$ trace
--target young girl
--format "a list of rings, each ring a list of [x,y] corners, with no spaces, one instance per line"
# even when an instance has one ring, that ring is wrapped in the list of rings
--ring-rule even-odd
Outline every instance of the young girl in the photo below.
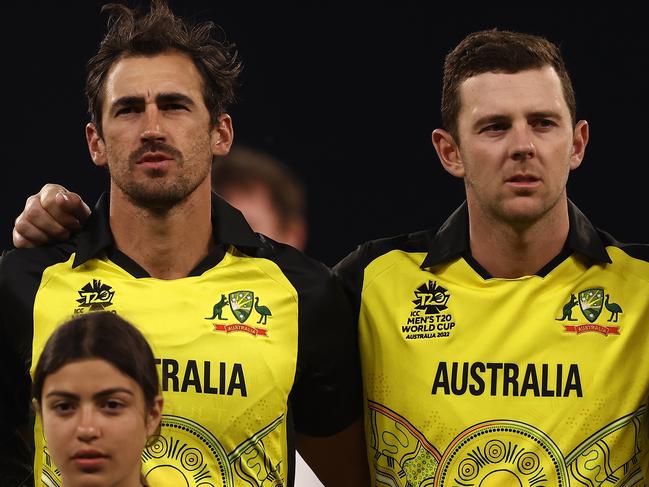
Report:
[[[61,473],[63,487],[93,486],[98,487],[140,487],[147,484],[140,474],[142,450],[155,435],[159,427],[163,402],[153,354],[146,340],[136,328],[115,314],[106,312],[94,312],[67,321],[56,330],[48,340],[38,362],[33,379],[33,397],[37,412],[41,418],[48,449],[51,456]]]

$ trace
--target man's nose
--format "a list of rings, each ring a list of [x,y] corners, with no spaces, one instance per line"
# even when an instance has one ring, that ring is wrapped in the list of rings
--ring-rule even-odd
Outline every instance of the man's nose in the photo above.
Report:
[[[141,138],[142,142],[149,141],[165,141],[165,136],[164,129],[162,125],[161,113],[159,109],[156,107],[147,106],[144,115],[144,125],[142,128]]]
[[[525,124],[525,126],[517,127],[513,127],[511,132],[512,136],[511,155],[512,159],[519,161],[521,161],[535,157],[536,153],[536,149],[534,139],[529,125]]]

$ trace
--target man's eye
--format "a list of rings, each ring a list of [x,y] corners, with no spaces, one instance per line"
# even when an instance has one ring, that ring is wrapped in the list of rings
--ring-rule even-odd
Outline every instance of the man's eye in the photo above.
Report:
[[[483,127],[480,132],[499,132],[507,130],[508,126],[507,124],[501,123],[496,123]]]
[[[136,111],[135,108],[131,107],[125,107],[118,110],[117,109],[116,116],[120,116],[128,114],[133,113]]]
[[[185,105],[178,103],[171,103],[163,106],[161,109],[169,111],[186,110],[188,109]]]
[[[552,127],[556,125],[554,121],[547,119],[539,119],[534,121],[533,121],[532,125],[541,128],[547,128]]]

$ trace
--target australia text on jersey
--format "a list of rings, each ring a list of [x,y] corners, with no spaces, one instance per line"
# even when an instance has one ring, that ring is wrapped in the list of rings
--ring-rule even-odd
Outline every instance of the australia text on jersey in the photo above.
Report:
[[[583,396],[581,379],[578,364],[569,364],[564,369],[564,364],[532,364],[520,365],[515,363],[467,362],[438,362],[432,386],[432,394],[457,395],[463,395],[467,393],[476,396],[487,394],[494,396],[501,396],[568,397],[572,395],[579,397]]]

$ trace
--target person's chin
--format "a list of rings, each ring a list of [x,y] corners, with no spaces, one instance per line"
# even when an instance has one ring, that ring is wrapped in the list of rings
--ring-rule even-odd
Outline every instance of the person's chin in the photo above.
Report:
[[[179,186],[171,184],[164,184],[160,181],[128,188],[128,195],[133,202],[138,206],[145,208],[165,210],[174,207],[186,199],[188,195],[186,190]]]
[[[67,468],[61,474],[63,481],[63,485],[72,485],[82,487],[98,487],[106,485],[110,485],[109,481],[115,469],[115,465],[108,459],[103,461],[92,463],[87,462],[85,463],[73,462],[65,467]]]
[[[102,487],[106,485],[110,485],[109,480],[109,475],[110,469],[102,468],[94,471],[84,470],[77,470],[73,472],[68,472],[68,475],[63,474],[62,478],[63,482],[62,483],[63,486],[72,485],[79,487]]]
[[[517,195],[504,202],[501,211],[503,218],[514,224],[530,224],[539,220],[545,212],[545,207],[542,201],[534,195]]]

